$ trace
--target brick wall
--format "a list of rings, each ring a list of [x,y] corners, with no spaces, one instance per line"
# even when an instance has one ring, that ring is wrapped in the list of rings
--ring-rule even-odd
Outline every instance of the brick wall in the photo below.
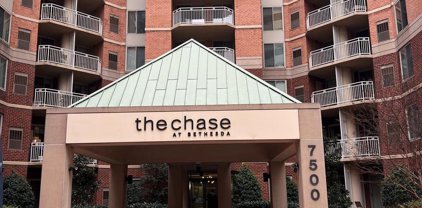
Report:
[[[102,63],[101,63],[103,68],[109,68],[109,54],[110,52],[114,53],[118,55],[117,70],[120,72],[125,72],[125,68],[126,60],[125,55],[126,57],[126,48],[124,45],[120,45],[109,42],[104,41],[102,45],[102,58],[101,56]]]
[[[107,4],[105,5],[104,6],[104,10],[101,18],[103,22],[103,37],[114,41],[121,42],[125,42],[126,40],[126,10],[124,10],[109,6]],[[119,33],[117,34],[113,32],[110,32],[110,15],[118,17],[119,21]]]
[[[172,43],[171,32],[169,31],[148,31],[147,30],[146,35],[145,57],[148,61],[148,59],[152,59],[156,58],[172,49]]]
[[[12,61],[8,60],[7,67],[6,87],[6,91],[0,90],[0,100],[10,103],[22,105],[32,106],[34,93],[35,66]],[[17,95],[13,93],[14,85],[14,81],[15,73],[26,74],[28,79],[27,91],[27,95]]]

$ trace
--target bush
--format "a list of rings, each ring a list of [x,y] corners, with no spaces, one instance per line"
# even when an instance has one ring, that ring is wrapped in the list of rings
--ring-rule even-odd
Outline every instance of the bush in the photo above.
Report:
[[[258,182],[256,178],[251,171],[247,168],[243,166],[240,169],[239,173],[238,173],[233,176],[232,199],[233,205],[236,205],[242,203],[251,202],[262,201],[262,197],[260,187]]]
[[[28,182],[23,177],[16,174],[17,173],[12,173],[11,175],[5,178],[3,190],[4,190],[4,205],[8,206],[9,207],[26,208],[30,208],[34,207],[35,197],[33,193],[32,189]]]
[[[159,203],[150,203],[144,202],[142,203],[136,203],[129,205],[128,204],[128,208],[167,208],[167,205]]]
[[[86,206],[87,205],[93,204],[94,198],[99,185],[97,178],[97,168],[87,166],[92,162],[88,157],[77,155],[74,158],[74,165],[75,169],[73,170],[72,191],[72,205]]]
[[[400,208],[421,208],[422,206],[422,200],[419,200],[415,201],[409,202],[405,204],[400,206]]]
[[[168,168],[167,164],[143,164],[141,169],[145,172],[145,176],[141,177],[139,182],[141,189],[141,197],[142,202],[148,202],[152,204],[156,203],[161,204],[167,204],[168,196]]]
[[[233,204],[233,208],[269,208],[270,206],[269,202],[261,200],[259,201],[247,201],[238,203],[234,205]]]
[[[108,208],[106,206],[92,205],[76,205],[72,206],[72,208]]]
[[[3,208],[18,208],[14,206],[10,206],[4,205]]]
[[[384,207],[395,207],[393,208],[399,207],[399,205],[418,200],[411,192],[416,192],[420,196],[422,195],[422,191],[409,177],[405,172],[400,169],[402,168],[395,168],[389,176],[385,178],[382,184],[382,199]]]

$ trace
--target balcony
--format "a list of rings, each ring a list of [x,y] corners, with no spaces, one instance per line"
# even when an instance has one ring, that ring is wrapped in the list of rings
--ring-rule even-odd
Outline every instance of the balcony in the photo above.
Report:
[[[38,50],[38,63],[46,63],[73,68],[80,69],[84,71],[95,72],[99,72],[101,66],[99,57],[71,50],[54,46],[48,45],[39,45]]]
[[[334,22],[344,17],[355,14],[360,13],[364,13],[367,11],[366,4],[365,0],[348,0],[346,1],[339,1],[335,3],[326,6],[313,11],[309,12],[307,16],[307,30],[311,30],[320,26],[327,23]]]
[[[367,157],[375,157],[380,156],[380,152],[379,137],[377,136],[368,136],[370,137],[365,137],[351,138],[339,141],[340,144],[342,149],[342,159],[352,158]]]
[[[55,4],[49,3],[43,3],[41,10],[41,20],[51,21],[75,27],[82,30],[92,32],[101,35],[102,33],[102,22],[100,18],[83,13],[64,7]]]
[[[35,143],[31,143],[30,152],[30,162],[42,162],[43,158],[44,147],[44,143],[42,142],[33,142]]]
[[[64,91],[54,89],[42,88],[36,88],[35,91],[33,106],[38,107],[53,107],[62,108],[67,107],[85,97],[86,95],[82,94]]]
[[[234,63],[235,61],[234,54],[234,50],[230,48],[226,47],[210,47],[211,51],[212,50],[221,56],[225,58]]]
[[[233,10],[227,7],[183,7],[173,11],[173,26],[186,25],[209,25],[218,24],[216,25],[226,24],[233,25],[234,21]]]
[[[375,96],[374,91],[374,86],[372,81],[363,81],[349,84],[335,87],[317,91],[314,91],[311,96],[311,103],[320,103],[322,108],[332,106],[334,106],[346,103],[350,103],[360,101],[367,101],[374,100]]]
[[[370,41],[368,37],[359,37],[323,48],[317,50],[311,51],[310,55],[310,59],[309,61],[311,70],[312,70],[326,66],[332,63],[339,63],[347,61],[354,58],[364,57],[371,54],[371,48]]]

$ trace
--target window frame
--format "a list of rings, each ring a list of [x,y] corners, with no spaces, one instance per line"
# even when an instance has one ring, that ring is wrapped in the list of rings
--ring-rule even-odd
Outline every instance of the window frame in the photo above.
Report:
[[[392,64],[388,64],[390,65],[385,65],[380,67],[381,76],[382,80],[381,79],[382,83],[382,87],[385,88],[395,86],[395,82],[394,69],[394,65]],[[384,70],[386,69],[390,69],[391,67],[391,74],[392,78],[391,82],[392,81],[391,85],[385,85],[385,81],[384,77],[387,75],[384,74]],[[388,73],[387,76],[389,75]]]
[[[119,28],[120,20],[118,16],[114,15],[110,15],[109,18],[109,31],[116,34],[119,34]],[[113,18],[117,20],[116,31],[115,31],[112,29],[113,27],[111,26],[116,24],[112,24],[112,20]]]
[[[305,101],[304,97],[305,99],[305,94],[304,85],[302,85],[294,87],[294,98],[302,102],[303,104]],[[302,100],[304,101],[301,101],[301,100],[297,98],[296,91],[298,89],[303,89],[303,94],[302,95],[303,99]]]
[[[263,6],[262,11],[263,16],[262,14],[263,31],[282,31],[284,27],[283,22],[283,11],[282,7],[264,7]],[[275,29],[275,24],[276,26],[274,19],[274,14],[275,16],[274,9],[276,8],[280,8],[282,20],[281,18],[281,28],[277,29]],[[271,29],[265,29],[265,21],[264,10],[266,9],[271,9]]]
[[[109,51],[108,54],[108,69],[117,71],[118,67],[118,54],[117,52]],[[116,57],[115,66],[115,68],[111,68],[111,64],[110,63],[115,61],[110,61],[110,57],[111,55]]]
[[[416,132],[417,135],[414,137],[411,136],[412,132],[411,132],[413,128],[411,128],[409,121],[409,114],[411,115],[414,116],[416,115],[416,118],[418,123],[415,124],[415,126],[418,126],[414,129],[418,129],[418,127],[420,127],[421,122],[420,118],[421,119],[419,106],[416,104],[412,104],[408,106],[407,106],[405,110],[406,118],[407,129],[408,137],[409,141],[415,141],[419,139],[421,139],[421,132]],[[411,107],[416,107],[417,111],[417,113],[411,112],[410,114],[409,111],[409,109],[413,108]]]
[[[278,80],[277,79],[273,79],[271,80],[265,80],[267,83],[274,87],[285,93],[287,93],[287,88],[288,90],[287,85],[287,80],[282,79]],[[282,90],[277,87],[276,87],[276,83],[279,82],[284,82],[284,90]],[[274,85],[270,83],[273,82],[274,82]]]
[[[30,44],[31,42],[31,32],[33,31],[23,28],[18,28],[18,39],[17,37],[18,42],[17,45],[18,43],[17,47],[18,49],[23,50],[29,51],[31,46]],[[26,40],[19,39],[19,33],[23,32],[21,33],[27,33],[29,35],[29,39],[28,41]],[[20,46],[20,42],[23,41],[27,41],[28,43],[28,49],[22,48]]]
[[[129,34],[145,34],[146,32],[146,14],[145,10],[128,10],[127,13],[127,28],[126,33]],[[135,12],[135,32],[130,32],[130,26],[129,22],[130,20],[129,15],[131,12]],[[144,19],[143,23],[143,27],[142,31],[139,31],[138,24],[138,17],[139,17],[138,13],[143,13]]]
[[[4,17],[7,13],[8,17],[7,34],[7,35],[6,39],[3,39],[0,35],[0,40],[4,42],[9,45],[10,43],[10,38],[11,34],[10,30],[11,26],[11,14],[10,14],[4,9],[0,6],[0,9],[3,10],[3,15]],[[6,19],[3,17],[4,19],[2,20],[4,20],[2,24],[3,24],[3,27],[7,26],[4,24]]]
[[[276,69],[283,68],[284,68],[286,63],[285,62],[285,46],[284,42],[282,43],[264,43],[263,45],[263,49],[264,53],[263,54],[264,68]],[[266,65],[267,61],[266,60],[265,49],[265,45],[272,45],[273,49],[273,66],[268,66]],[[275,60],[276,54],[276,44],[281,44],[282,52],[283,61],[282,59],[283,64],[279,66],[276,66],[276,58]]]
[[[401,33],[409,24],[408,20],[407,11],[406,1],[404,0],[403,0],[404,2],[406,17],[405,15],[406,19],[405,20],[406,24],[407,25],[403,26],[403,9],[401,3],[402,0],[396,0],[394,4],[394,11],[395,19],[395,23],[397,34]],[[398,18],[399,17],[397,13],[397,5],[400,5],[399,11],[400,9],[400,15],[401,29],[399,29]]]
[[[302,58],[302,52],[301,47],[297,47],[296,49],[295,47],[292,51],[292,60],[293,66],[299,66],[303,64],[302,60],[303,56]],[[300,59],[295,59],[295,52],[298,52],[296,51],[300,51]],[[300,60],[300,63],[298,64],[296,64],[295,60]],[[298,58],[297,56],[296,58]]]
[[[411,44],[409,43],[405,45],[398,51],[400,63],[400,69],[402,78],[402,82],[405,82],[415,76],[414,70],[413,59],[411,51]],[[407,73],[409,74],[409,64],[408,59],[409,61],[409,55],[410,55],[411,65],[412,75],[408,75],[407,77],[404,77],[403,65],[402,50],[405,50],[406,57],[407,71],[408,69]],[[410,54],[408,54],[407,53],[407,47],[410,47]]]
[[[6,91],[7,87],[7,79],[8,63],[8,59],[7,59],[4,57],[0,55],[0,59],[4,59],[5,61],[5,69],[4,78],[5,76],[4,81],[4,87],[0,86],[0,90],[5,91]]]
[[[13,94],[16,95],[22,96],[26,96],[28,91],[28,74],[23,73],[15,72],[14,77],[13,90]],[[18,76],[25,77],[26,79],[26,84],[24,85],[25,89],[25,93],[24,94],[16,93],[16,76]],[[20,84],[19,84],[17,85],[24,86]]]
[[[389,22],[388,19],[383,20],[379,21],[376,23],[377,39],[378,43],[390,40],[391,39],[390,36]],[[386,26],[387,30],[380,33],[386,32],[387,36],[387,39],[385,39],[381,40],[380,38],[380,34],[379,29],[381,24],[386,24]]]
[[[24,7],[31,9],[33,8],[33,4],[34,4],[33,0],[21,0],[21,6]],[[27,5],[23,2],[30,3],[30,5]]]
[[[290,22],[291,28],[289,29],[294,30],[296,30],[294,29],[300,28],[300,12],[298,11],[294,11],[296,12],[292,12],[290,15]],[[294,15],[296,14],[298,15],[297,22],[297,26],[293,27],[294,26],[293,24],[293,20],[292,22],[293,18],[293,14]]]
[[[103,207],[104,206],[108,206],[109,202],[109,196],[110,198],[109,192],[109,188],[103,188],[101,198]],[[104,194],[106,191],[107,193],[107,197],[108,197],[107,199],[107,203],[105,203]]]
[[[10,127],[8,133],[8,150],[22,151],[23,140],[24,134],[24,129],[22,128]],[[10,148],[11,132],[12,131],[19,131],[21,132],[20,145],[20,149]],[[16,140],[15,138],[14,140]]]
[[[126,63],[125,71],[128,72],[132,71],[144,65],[145,65],[146,61],[145,54],[145,46],[127,46],[126,49],[126,60],[125,65]],[[135,68],[133,69],[129,69],[128,59],[129,57],[129,49],[131,48],[135,48]],[[138,54],[138,48],[143,48],[144,57],[143,58],[143,64],[141,66],[137,66],[137,61],[138,63],[137,56],[138,58],[137,52]]]

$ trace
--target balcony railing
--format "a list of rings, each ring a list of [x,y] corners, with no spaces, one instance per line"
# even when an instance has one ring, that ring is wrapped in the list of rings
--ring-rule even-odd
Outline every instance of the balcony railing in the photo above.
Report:
[[[173,11],[173,26],[181,24],[188,24],[192,25],[199,24],[229,24],[233,25],[234,19],[233,14],[233,10],[227,7],[183,7]]]
[[[44,143],[42,142],[33,142],[35,143],[31,143],[30,152],[30,162],[42,162],[43,158],[44,148]]]
[[[223,57],[231,61],[232,62],[234,62],[235,58],[234,60],[234,50],[230,48],[226,47],[211,47],[210,49],[212,50]]]
[[[331,4],[313,11],[309,12],[307,16],[307,26],[308,30],[316,27],[322,24],[333,21],[344,16],[354,13],[363,12],[367,12],[366,4],[366,0],[349,0],[345,1],[339,1],[333,4]]]
[[[375,97],[374,90],[374,86],[372,81],[363,81],[350,84],[326,89],[312,92],[311,99],[312,103],[320,103],[321,107],[325,107],[350,102],[358,101],[373,100]]]
[[[317,50],[311,51],[310,56],[310,60],[309,60],[311,68],[319,66],[333,62],[338,61],[360,55],[371,55],[371,48],[370,41],[368,37],[359,37],[343,42]]]
[[[45,62],[62,65],[77,68],[86,70],[96,72],[100,71],[100,66],[101,66],[99,57],[92,55],[79,52],[67,49],[49,45],[39,45],[38,50],[38,62]]]
[[[35,90],[34,101],[33,105],[39,107],[56,107],[63,108],[69,106],[74,103],[87,96],[83,94],[64,91],[54,89],[42,88],[36,88]]]
[[[376,156],[380,156],[380,152],[379,137],[377,136],[368,136],[370,137],[365,137],[351,138],[339,141],[340,144],[342,149],[342,158],[357,157],[365,157]]]
[[[43,3],[41,10],[41,20],[47,20],[56,21],[65,24],[78,27],[79,28],[100,34],[102,34],[102,23],[100,18],[93,16],[64,7],[55,4],[49,3]]]

